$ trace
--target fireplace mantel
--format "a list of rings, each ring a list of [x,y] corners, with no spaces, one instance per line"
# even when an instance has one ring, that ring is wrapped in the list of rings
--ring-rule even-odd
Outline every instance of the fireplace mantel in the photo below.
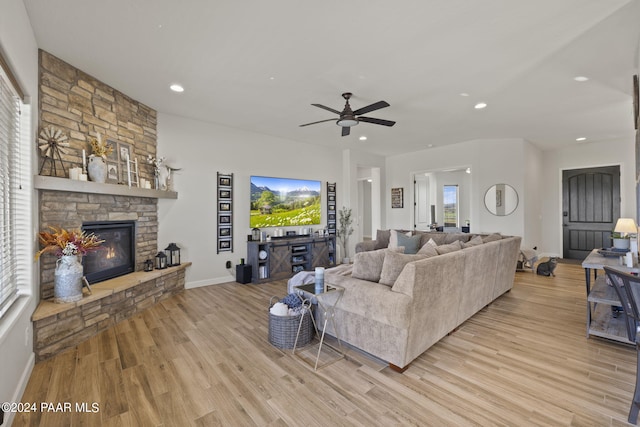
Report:
[[[110,184],[104,184],[87,181],[82,181],[56,177],[36,175],[34,177],[34,188],[44,190],[99,194],[152,198],[178,199],[178,193],[173,191],[165,191],[132,187],[126,185]]]

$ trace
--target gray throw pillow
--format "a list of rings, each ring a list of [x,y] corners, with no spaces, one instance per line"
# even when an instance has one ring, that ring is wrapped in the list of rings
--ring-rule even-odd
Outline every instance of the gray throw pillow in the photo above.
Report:
[[[379,282],[381,275],[382,267],[386,252],[391,251],[402,253],[404,248],[397,248],[393,249],[382,249],[371,251],[362,252],[355,254],[353,266],[351,274],[352,277],[373,282]]]
[[[456,240],[455,241],[449,244],[445,245],[440,245],[436,247],[436,250],[440,255],[457,251],[462,249],[462,245],[460,241]]]
[[[463,243],[462,244],[463,248],[471,247],[474,246],[481,245],[484,243],[481,236],[477,235],[467,242]]]
[[[407,263],[427,258],[427,256],[415,254],[402,254],[391,251],[387,251],[385,255],[380,278],[379,283],[384,285],[393,286],[395,282]]]
[[[378,249],[387,248],[389,244],[390,236],[390,230],[377,230],[376,237],[376,242],[375,249]]]
[[[413,254],[417,253],[420,248],[421,235],[407,236],[401,233],[397,233],[397,247],[404,247],[404,254]]]

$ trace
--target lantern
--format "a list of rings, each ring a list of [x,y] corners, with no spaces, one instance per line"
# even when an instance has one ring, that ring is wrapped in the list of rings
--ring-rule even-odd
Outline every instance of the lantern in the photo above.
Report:
[[[158,269],[163,269],[167,268],[167,258],[164,252],[161,251],[156,255],[155,259],[156,265],[155,263],[155,268]]]
[[[144,271],[148,272],[153,271],[154,267],[154,262],[150,259],[148,260],[146,260],[144,264]]]
[[[180,265],[180,248],[174,243],[170,243],[166,249],[165,247],[165,253],[167,257],[167,266],[176,266]]]
[[[259,228],[253,228],[252,231],[252,241],[260,241],[261,239],[261,233]]]

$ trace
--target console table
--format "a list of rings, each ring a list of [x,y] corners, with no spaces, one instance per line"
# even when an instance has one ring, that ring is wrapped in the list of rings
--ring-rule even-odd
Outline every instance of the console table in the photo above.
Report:
[[[286,279],[299,272],[312,270],[316,267],[328,267],[335,266],[335,236],[320,237],[306,236],[287,238],[278,238],[263,242],[248,241],[247,260],[252,267],[252,282],[257,283],[272,280]]]
[[[585,273],[585,277],[587,300],[587,338],[591,335],[597,336],[621,342],[632,344],[628,339],[626,328],[626,317],[624,312],[620,312],[617,317],[613,317],[611,307],[620,306],[621,303],[614,287],[607,285],[604,274],[598,277],[598,271],[605,266],[614,267],[622,271],[631,272],[636,272],[640,271],[637,266],[630,268],[621,264],[619,257],[606,257],[598,253],[598,249],[594,249],[582,263]],[[591,273],[593,269],[594,285],[591,285]]]

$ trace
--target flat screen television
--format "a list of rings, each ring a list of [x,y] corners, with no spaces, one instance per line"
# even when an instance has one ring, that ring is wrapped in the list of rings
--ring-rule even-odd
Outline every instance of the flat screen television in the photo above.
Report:
[[[250,218],[250,227],[255,228],[297,226],[321,224],[321,181],[257,176],[250,176],[251,207]]]

